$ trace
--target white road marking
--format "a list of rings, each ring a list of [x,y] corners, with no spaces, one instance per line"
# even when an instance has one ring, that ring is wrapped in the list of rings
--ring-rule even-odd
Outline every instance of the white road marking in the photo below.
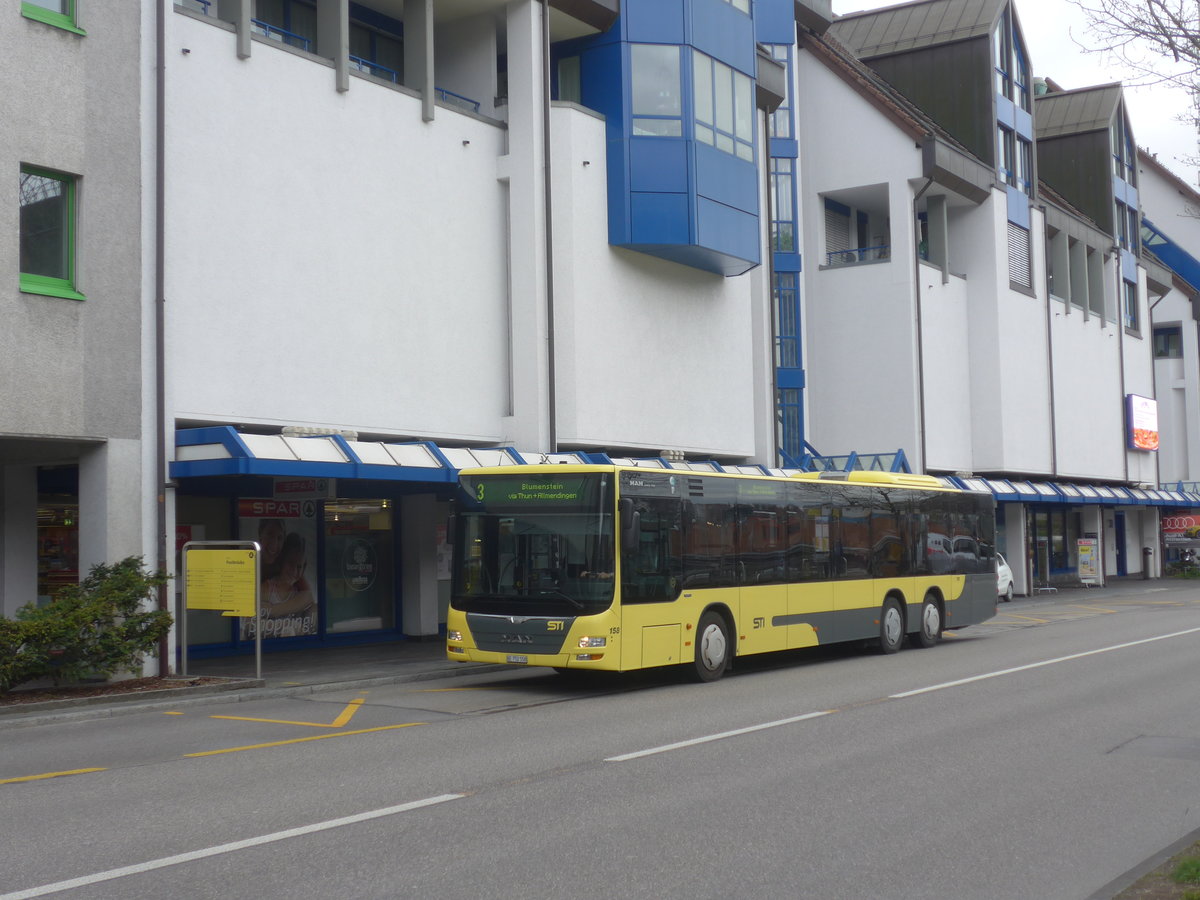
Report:
[[[15,892],[0,895],[0,900],[24,900],[121,878],[196,860],[207,858],[375,819],[398,814],[459,799],[467,795],[459,793],[442,795],[286,830],[149,861]]]
[[[671,744],[607,758],[605,762],[621,762],[724,739],[817,718],[831,714],[836,710],[825,710],[760,724],[717,734],[696,738]],[[0,900],[6,900],[1,896]]]
[[[1136,646],[1188,635],[1200,632],[1200,627],[1185,630],[1069,655],[987,673],[890,695],[888,699],[897,700],[984,680],[1034,669]],[[622,762],[672,751],[830,715],[838,711],[834,709],[809,713],[734,730],[701,737],[606,758],[605,762]],[[4,896],[0,900],[8,900]]]
[[[901,699],[988,679],[1025,671],[1127,648],[1200,632],[1199,627],[1186,630],[1078,653],[1005,669],[944,683],[890,695],[889,699]]]

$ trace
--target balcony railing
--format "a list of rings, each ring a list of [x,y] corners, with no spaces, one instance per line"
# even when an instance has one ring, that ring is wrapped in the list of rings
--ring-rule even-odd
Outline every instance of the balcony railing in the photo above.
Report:
[[[854,248],[829,252],[827,254],[827,266],[846,266],[865,262],[886,260],[890,259],[890,245],[880,245],[871,247]]]
[[[479,113],[480,103],[471,99],[444,89],[435,87],[435,91],[438,98],[451,105],[459,107],[475,113]]]
[[[349,55],[349,61],[351,68],[391,82],[397,84],[401,83],[399,73],[392,69],[366,59],[352,55]]]
[[[309,39],[276,26],[256,19],[251,19],[254,31],[270,39],[279,41],[293,47],[306,51],[310,50],[311,43]]]
[[[213,0],[174,0],[177,6],[207,15],[211,15],[210,10],[213,4]]]

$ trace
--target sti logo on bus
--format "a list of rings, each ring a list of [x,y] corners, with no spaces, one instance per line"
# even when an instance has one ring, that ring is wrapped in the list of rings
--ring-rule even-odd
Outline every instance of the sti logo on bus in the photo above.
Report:
[[[565,623],[562,621],[548,621],[546,624],[548,631],[563,631]]]

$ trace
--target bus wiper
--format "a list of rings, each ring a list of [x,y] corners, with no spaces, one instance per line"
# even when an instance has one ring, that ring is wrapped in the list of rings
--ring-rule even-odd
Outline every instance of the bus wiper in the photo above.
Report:
[[[567,601],[576,608],[580,610],[586,609],[586,605],[575,598],[558,589],[542,589],[537,592],[542,596],[550,596]]]

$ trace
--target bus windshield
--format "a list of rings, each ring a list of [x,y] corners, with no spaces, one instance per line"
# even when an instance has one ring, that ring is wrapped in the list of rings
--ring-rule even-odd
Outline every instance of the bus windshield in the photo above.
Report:
[[[565,475],[488,475],[464,476],[461,482],[466,494],[460,501],[455,533],[453,605],[463,611],[499,614],[576,616],[599,613],[612,605],[614,590],[614,547],[611,478],[606,472]]]

